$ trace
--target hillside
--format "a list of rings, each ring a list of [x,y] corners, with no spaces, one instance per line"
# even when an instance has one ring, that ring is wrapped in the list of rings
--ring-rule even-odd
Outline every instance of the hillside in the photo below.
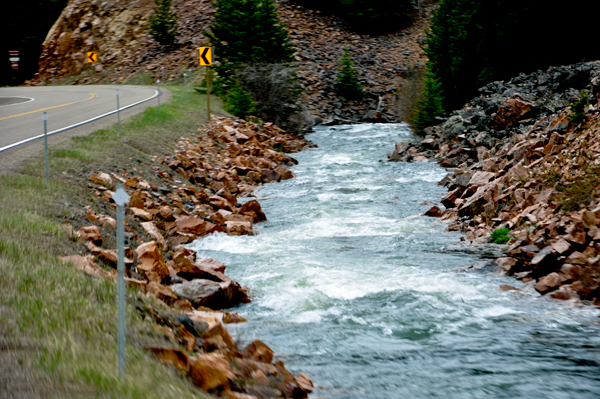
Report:
[[[174,47],[161,46],[152,39],[147,31],[154,0],[127,0],[123,1],[71,0],[49,33],[43,45],[38,76],[30,84],[50,84],[53,72],[58,81],[83,84],[112,82],[149,84],[159,77],[163,66],[166,81],[181,79],[183,72],[188,69],[199,70],[197,48],[208,42],[202,32],[207,29],[214,11],[210,1],[177,0],[172,3],[179,20],[179,36]],[[423,3],[420,14],[416,13],[414,23],[403,31],[391,34],[374,36],[354,33],[346,28],[339,18],[303,8],[290,0],[279,0],[277,4],[280,17],[289,30],[292,43],[298,51],[295,57],[299,64],[299,78],[303,88],[306,106],[310,113],[323,119],[335,117],[357,121],[369,110],[375,110],[381,102],[387,119],[394,120],[403,112],[397,92],[415,70],[423,67],[425,59],[419,43],[424,43],[424,30],[428,25],[433,5]],[[343,50],[346,46],[351,50],[361,81],[369,95],[361,102],[348,102],[334,93],[337,69]],[[87,51],[97,51],[100,61],[93,65],[86,63]]]

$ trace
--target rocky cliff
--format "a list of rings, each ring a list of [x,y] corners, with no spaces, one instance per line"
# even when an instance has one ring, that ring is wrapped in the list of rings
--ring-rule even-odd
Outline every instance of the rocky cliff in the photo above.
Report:
[[[149,18],[153,13],[154,0],[71,0],[48,34],[39,63],[39,73],[31,84],[47,84],[53,73],[57,79],[81,84],[92,83],[133,82],[151,83],[153,79],[161,76],[161,67],[165,68],[166,81],[179,79],[187,68],[199,69],[197,47],[208,42],[201,32],[208,29],[214,10],[210,0],[173,0],[173,9],[179,17],[179,34],[175,46],[161,46],[148,35]],[[339,18],[303,8],[290,0],[277,0],[280,19],[288,27],[293,45],[298,50],[295,57],[299,65],[299,78],[304,91],[304,98],[308,111],[324,119],[335,117],[358,122],[369,110],[380,109],[387,120],[395,120],[398,116],[399,102],[398,91],[415,68],[423,68],[425,57],[420,45],[424,43],[424,30],[427,26],[434,5],[422,1],[413,24],[401,32],[380,36],[359,35],[347,29]],[[337,96],[334,89],[339,61],[346,46],[351,50],[360,79],[368,94],[362,101],[348,101]],[[87,51],[97,51],[100,60],[93,65],[86,62]]]
[[[509,81],[493,82],[480,89],[481,94],[438,126],[427,128],[422,142],[399,142],[389,159],[401,161],[426,161],[434,158],[453,173],[439,182],[450,190],[441,202],[447,210],[431,209],[428,214],[439,216],[449,223],[448,231],[466,231],[465,240],[475,244],[488,243],[493,229],[508,228],[511,239],[504,255],[490,265],[501,272],[515,276],[524,282],[534,284],[537,292],[559,299],[581,299],[600,304],[600,104],[600,61],[552,68],[527,75],[521,75]],[[581,113],[577,118],[575,107],[580,101]]]

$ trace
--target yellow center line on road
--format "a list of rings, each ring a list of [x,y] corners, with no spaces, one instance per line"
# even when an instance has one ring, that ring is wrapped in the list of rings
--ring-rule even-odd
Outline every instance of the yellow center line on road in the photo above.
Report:
[[[0,120],[3,120],[15,117],[17,117],[29,114],[48,110],[66,106],[85,101],[93,99],[98,97],[98,93],[87,93],[91,96],[90,97],[85,99],[72,102],[59,105],[40,109],[35,110],[19,114],[12,115],[0,118]]]

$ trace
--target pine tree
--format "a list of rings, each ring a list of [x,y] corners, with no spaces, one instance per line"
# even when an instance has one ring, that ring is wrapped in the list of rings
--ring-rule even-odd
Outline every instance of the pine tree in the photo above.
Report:
[[[204,32],[211,42],[220,63],[216,70],[223,79],[229,77],[234,69],[244,64],[267,63],[285,63],[292,62],[294,51],[288,37],[288,31],[279,21],[273,0],[218,0],[215,4],[216,10],[210,28],[210,32]]]
[[[358,79],[358,71],[353,66],[353,62],[348,48],[345,48],[342,57],[338,71],[337,79],[338,81],[337,86],[337,90],[339,94],[349,99],[356,99],[361,97],[364,93]]]
[[[256,112],[255,103],[250,93],[245,90],[237,80],[233,80],[232,86],[224,98],[224,107],[226,111],[240,118],[244,118]]]
[[[150,33],[154,40],[155,40],[162,45],[169,45],[174,43],[176,38],[178,27],[176,13],[171,11],[171,0],[155,0],[156,7],[154,9],[155,14],[150,19]]]
[[[441,115],[445,112],[442,105],[443,97],[443,93],[440,82],[430,70],[428,70],[424,79],[425,86],[422,100],[417,101],[416,106],[416,115],[412,122],[416,125],[417,132],[421,132],[426,127],[436,124],[436,117]]]

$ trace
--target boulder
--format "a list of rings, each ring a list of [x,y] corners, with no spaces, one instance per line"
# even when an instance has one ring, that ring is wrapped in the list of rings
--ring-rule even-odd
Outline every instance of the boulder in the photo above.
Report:
[[[151,241],[137,246],[136,252],[138,260],[140,263],[137,267],[146,277],[149,281],[156,280],[157,276],[159,280],[164,278],[169,275],[169,271],[155,241]]]
[[[183,372],[187,373],[189,369],[190,364],[189,357],[186,352],[182,350],[173,348],[157,347],[147,347],[146,350],[154,354],[158,359],[162,363],[169,366],[172,366]]]
[[[239,213],[245,214],[252,215],[254,219],[254,223],[258,223],[260,222],[267,221],[266,215],[264,213],[259,202],[255,200],[252,200],[247,202],[243,205],[239,211]]]
[[[439,217],[443,216],[444,212],[437,206],[434,206],[424,213],[424,216],[435,217]]]
[[[83,241],[89,241],[93,243],[98,246],[102,244],[103,240],[99,230],[97,226],[93,225],[89,226],[83,227],[77,232],[77,236]]]
[[[270,364],[273,360],[273,355],[274,353],[272,349],[268,347],[265,343],[259,340],[254,340],[244,349],[243,354],[244,358],[256,361]]]
[[[164,238],[154,223],[150,221],[146,222],[139,223],[142,227],[150,236],[152,238],[162,247],[165,245],[165,240]]]
[[[209,391],[221,387],[227,387],[230,381],[235,379],[235,375],[228,362],[225,358],[217,354],[202,354],[204,355],[199,355],[189,368],[189,376],[191,377],[195,384],[205,391]]]
[[[539,279],[538,283],[534,287],[539,293],[543,295],[549,292],[557,289],[561,284],[561,280],[559,275],[555,271]]]
[[[246,303],[250,301],[245,291],[237,283],[223,275],[218,277],[221,281],[215,281],[219,272],[212,275],[208,272],[205,274],[213,279],[197,279],[179,284],[175,284],[171,286],[172,291],[181,298],[189,300],[195,308],[202,306],[212,309],[222,309],[231,307],[241,303]]]

